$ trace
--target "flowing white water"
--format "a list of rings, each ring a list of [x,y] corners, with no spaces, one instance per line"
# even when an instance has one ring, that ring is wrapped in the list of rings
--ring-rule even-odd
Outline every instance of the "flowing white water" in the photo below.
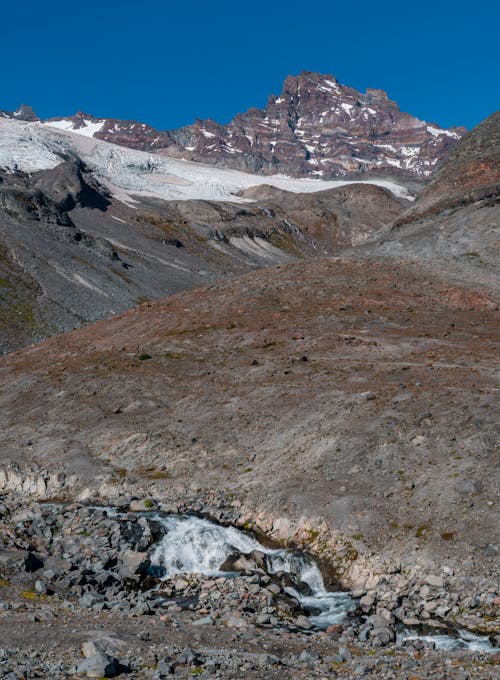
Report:
[[[312,595],[304,595],[294,588],[285,588],[286,592],[294,597],[307,609],[314,609],[320,612],[308,618],[316,628],[324,629],[333,624],[341,623],[356,606],[355,601],[346,592],[327,592],[320,569],[309,556],[282,549],[270,549],[263,546],[255,539],[234,527],[225,527],[197,517],[177,515],[162,516],[158,515],[154,518],[165,527],[166,533],[151,554],[152,564],[165,568],[165,578],[178,574],[199,573],[212,576],[229,576],[228,572],[220,571],[220,567],[229,555],[236,553],[248,554],[255,550],[264,554],[268,573],[284,572],[290,575],[299,587],[300,582],[308,584]],[[492,653],[498,651],[486,636],[477,636],[465,630],[457,629],[454,635],[443,634],[425,635],[410,629],[406,629],[398,635],[398,641],[411,640],[420,640],[426,643],[433,643],[436,649],[466,649],[473,652]]]
[[[456,636],[445,634],[427,635],[423,635],[406,631],[397,637],[399,641],[410,640],[420,640],[427,643],[433,643],[436,649],[453,650],[466,649],[473,652],[493,653],[500,650],[492,645],[488,638],[475,635],[466,630],[459,629]]]
[[[348,594],[341,592],[328,592],[325,588],[320,570],[310,558],[284,549],[270,549],[263,546],[258,541],[233,527],[222,527],[200,517],[175,516],[157,517],[167,530],[166,534],[156,547],[151,556],[152,563],[164,567],[166,571],[166,577],[181,573],[199,573],[209,575],[228,575],[219,570],[225,559],[236,552],[247,554],[255,550],[265,554],[268,573],[284,572],[290,574],[297,583],[304,582],[310,587],[312,594],[305,596],[293,588],[286,588],[287,592],[295,597],[304,607],[319,610],[318,614],[310,617],[311,624],[319,628],[325,628],[329,625],[342,622],[349,611],[355,609],[355,602]]]

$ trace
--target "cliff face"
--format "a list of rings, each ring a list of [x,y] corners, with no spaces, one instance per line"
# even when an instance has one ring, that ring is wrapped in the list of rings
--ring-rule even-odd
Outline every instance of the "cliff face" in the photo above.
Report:
[[[197,121],[194,125],[169,133],[176,146],[169,146],[168,153],[176,152],[187,158],[254,171],[312,175],[318,177],[347,176],[373,171],[393,174],[406,173],[424,177],[430,175],[438,163],[463,133],[463,129],[444,130],[400,111],[398,105],[389,99],[385,91],[368,89],[366,94],[340,84],[334,77],[305,72],[296,77],[286,78],[280,97],[271,96],[265,109],[252,109],[235,117],[227,126],[221,126],[211,121]]]
[[[271,95],[264,109],[253,108],[236,116],[228,125],[221,125],[211,120],[197,120],[194,124],[175,130],[161,132],[143,123],[110,119],[99,119],[81,112],[72,117],[51,119],[47,124],[136,149],[159,152],[164,154],[219,166],[266,174],[279,172],[295,176],[326,178],[361,175],[367,173],[428,177],[464,132],[463,128],[443,129],[434,124],[429,124],[403,112],[382,90],[369,89],[364,93],[340,84],[333,76],[304,72],[299,75],[287,77],[280,96]]]

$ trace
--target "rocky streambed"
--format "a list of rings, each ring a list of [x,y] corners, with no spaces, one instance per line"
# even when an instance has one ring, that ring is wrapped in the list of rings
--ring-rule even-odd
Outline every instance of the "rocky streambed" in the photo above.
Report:
[[[494,677],[499,640],[495,624],[496,608],[500,601],[497,591],[470,592],[451,574],[423,574],[397,589],[391,573],[373,589],[327,591],[319,568],[309,555],[261,544],[252,535],[193,516],[165,514],[154,500],[133,500],[127,508],[94,507],[81,504],[27,503],[20,495],[8,493],[0,500],[0,676],[12,679],[20,677],[108,677],[126,672],[133,677],[163,677],[168,675],[218,677],[349,677],[374,674],[378,677],[443,677],[442,667],[450,677]],[[460,632],[467,620],[471,629]]]

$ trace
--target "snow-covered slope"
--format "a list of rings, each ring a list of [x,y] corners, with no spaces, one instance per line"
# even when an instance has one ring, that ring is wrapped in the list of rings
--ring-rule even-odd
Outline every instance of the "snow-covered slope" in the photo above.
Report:
[[[240,202],[247,200],[237,196],[238,192],[251,187],[265,184],[296,193],[310,193],[355,183],[351,181],[327,181],[316,179],[297,179],[279,175],[263,176],[229,169],[225,169],[130,149],[99,140],[78,131],[64,129],[63,124],[55,127],[37,122],[21,122],[0,118],[0,168],[29,172],[53,167],[69,158],[80,158],[109,189],[115,197],[132,205],[134,195],[153,196],[167,200],[180,200],[201,199]],[[409,199],[413,198],[403,185],[387,180],[370,180],[366,182],[387,188],[397,196]]]

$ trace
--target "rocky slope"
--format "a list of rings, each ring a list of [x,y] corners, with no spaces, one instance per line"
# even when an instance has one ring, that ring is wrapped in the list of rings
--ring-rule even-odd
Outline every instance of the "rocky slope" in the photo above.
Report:
[[[367,254],[403,255],[417,259],[424,267],[446,269],[451,278],[485,283],[489,286],[498,286],[500,175],[500,111],[491,116],[460,140],[451,152],[432,181],[419,196],[417,201],[365,246],[363,251]]]
[[[95,676],[129,670],[138,678],[187,677],[301,677],[454,678],[496,678],[499,655],[434,650],[435,641],[424,638],[404,645],[395,635],[402,624],[421,633],[460,627],[499,641],[497,463],[498,375],[498,253],[495,244],[498,227],[498,116],[494,116],[461,141],[449,161],[415,205],[369,242],[340,256],[287,262],[143,304],[125,313],[0,358],[0,637],[0,670],[8,679],[36,671],[43,677]],[[158,539],[157,523],[142,515],[157,508],[170,513],[199,513],[315,555],[328,576],[350,590],[358,605],[352,617],[320,634],[311,630],[294,600],[284,600],[285,574],[275,579],[257,564],[258,555],[235,555],[228,568],[245,559],[242,579],[175,577],[164,583],[163,600],[153,591],[158,573],[146,573],[152,542]],[[159,214],[170,240],[170,223],[183,215],[192,230],[215,219],[223,249],[238,231],[224,225],[254,220],[257,209],[275,216],[287,205],[289,222],[303,218],[303,242],[311,245],[323,228],[321,211],[334,211],[337,225],[348,225],[350,206],[356,206],[358,228],[375,204],[385,220],[397,206],[383,188],[335,187],[308,206],[309,196],[289,196],[278,186],[238,186],[236,199],[254,198],[256,204],[183,201],[161,205],[155,219],[142,213],[158,208],[158,196],[138,196],[126,185],[135,206],[115,204],[110,187],[91,183],[107,175],[90,176],[55,165],[78,204],[66,215],[72,224],[58,224],[63,191],[46,190],[35,172],[26,190],[27,204],[9,203],[9,209],[37,214],[41,190],[51,227],[75,233],[78,218],[90,225],[89,212],[114,222],[131,214],[151,228]],[[83,206],[82,181],[113,205],[102,209]],[[28,181],[11,172],[5,181]],[[480,256],[465,256],[472,244]]]
[[[36,124],[4,121],[0,125],[0,240],[5,258],[0,261],[3,285],[0,289],[0,351],[10,351],[28,342],[120,312],[144,300],[155,299],[225,277],[241,274],[269,264],[325,254],[358,243],[403,211],[409,201],[395,197],[390,191],[376,185],[268,178],[277,183],[271,201],[268,187],[247,196],[245,190],[265,178],[155,157],[65,132],[51,131]],[[404,187],[387,182],[396,192],[406,194]],[[317,200],[300,191],[319,192]]]
[[[270,174],[278,172],[292,175],[330,178],[375,173],[383,175],[430,176],[441,160],[466,130],[462,128],[443,129],[435,123],[429,124],[403,112],[382,90],[369,89],[364,93],[340,84],[333,76],[304,72],[297,76],[289,76],[285,81],[280,95],[270,97],[264,109],[253,108],[237,116],[227,125],[221,125],[212,120],[198,120],[192,125],[175,130],[161,132],[143,123],[99,118],[80,112],[71,117],[49,119],[46,124],[133,148],[163,153],[191,160],[240,170]]]

